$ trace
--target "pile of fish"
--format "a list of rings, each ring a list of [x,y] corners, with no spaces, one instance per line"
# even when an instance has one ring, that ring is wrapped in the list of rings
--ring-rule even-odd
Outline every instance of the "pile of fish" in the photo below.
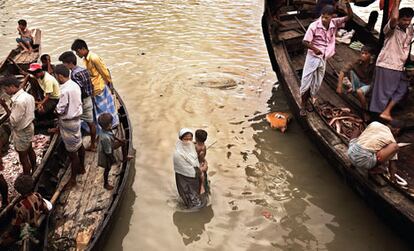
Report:
[[[365,129],[365,125],[363,120],[358,116],[352,113],[349,108],[340,108],[336,107],[328,102],[317,105],[317,109],[319,113],[336,132],[346,140],[349,141],[354,133],[358,132],[357,136]]]
[[[9,200],[12,200],[17,194],[13,187],[15,179],[23,172],[22,168],[19,161],[18,153],[14,149],[12,142],[8,151],[3,157],[4,170],[0,172],[2,173],[5,179],[8,184]],[[36,160],[38,166],[41,163],[43,156],[48,147],[50,143],[50,136],[39,134],[34,136],[32,141],[32,145],[36,154]]]

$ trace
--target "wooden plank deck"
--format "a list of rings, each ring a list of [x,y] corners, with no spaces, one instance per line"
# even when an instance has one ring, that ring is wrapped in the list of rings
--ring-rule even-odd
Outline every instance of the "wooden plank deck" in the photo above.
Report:
[[[115,190],[109,191],[103,188],[103,168],[97,166],[97,153],[86,151],[85,162],[86,173],[77,177],[77,185],[73,188],[62,193],[55,207],[54,215],[58,216],[52,224],[54,227],[54,231],[49,233],[49,239],[48,250],[84,250],[95,230],[103,220],[106,215],[105,211],[108,209],[112,202],[112,197]],[[117,164],[112,166],[109,178],[110,183],[117,187],[119,180],[119,174],[121,170],[121,165]],[[116,155],[121,155],[118,151]],[[88,143],[83,144],[88,146]]]

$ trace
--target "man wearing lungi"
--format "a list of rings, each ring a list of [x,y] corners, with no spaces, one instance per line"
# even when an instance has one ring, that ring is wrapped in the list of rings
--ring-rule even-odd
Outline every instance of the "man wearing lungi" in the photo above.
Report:
[[[13,76],[2,77],[0,84],[4,89],[5,93],[11,96],[11,110],[7,106],[3,106],[9,115],[9,119],[13,137],[12,135],[15,150],[18,152],[20,162],[23,168],[23,173],[30,175],[35,168],[36,164],[36,156],[32,146],[32,139],[34,135],[34,127],[33,123],[35,112],[35,98],[23,90],[20,86],[20,81]]]
[[[303,70],[300,89],[301,103],[300,116],[306,116],[306,109],[310,112],[314,109],[310,106],[305,109],[308,99],[312,97],[312,102],[316,102],[316,95],[322,83],[324,77],[326,65],[326,60],[335,54],[335,37],[337,29],[345,24],[345,22],[352,18],[353,13],[349,2],[346,3],[347,9],[347,17],[333,18],[335,8],[331,5],[325,5],[322,10],[320,18],[311,23],[304,37],[303,42],[304,46],[308,49]]]
[[[80,39],[76,39],[72,44],[71,49],[76,52],[77,55],[84,60],[84,64],[89,72],[91,77],[93,88],[93,99],[94,103],[95,121],[97,125],[97,121],[98,117],[103,113],[110,113],[113,117],[112,128],[116,127],[119,123],[118,113],[116,109],[114,99],[111,93],[112,86],[112,82],[109,70],[108,69],[101,58],[97,55],[89,50],[87,45],[85,41]]]
[[[414,15],[414,10],[411,8],[403,8],[399,10],[400,0],[396,0],[392,10],[391,18],[383,29],[385,37],[384,45],[377,59],[375,74],[375,79],[373,87],[372,97],[369,108],[371,112],[380,113],[381,118],[390,121],[392,120],[391,112],[393,108],[404,96],[408,90],[408,80],[405,75],[404,70],[404,65],[409,55],[410,41],[412,40],[414,32],[411,22]]]
[[[71,162],[71,177],[68,185],[71,187],[76,185],[76,175],[85,173],[84,163],[85,155],[85,150],[83,146],[81,131],[81,123],[82,107],[81,90],[78,84],[70,79],[70,71],[65,65],[60,64],[55,67],[55,74],[60,85],[61,93],[59,101],[56,107],[56,111],[59,119],[58,124],[58,128]]]

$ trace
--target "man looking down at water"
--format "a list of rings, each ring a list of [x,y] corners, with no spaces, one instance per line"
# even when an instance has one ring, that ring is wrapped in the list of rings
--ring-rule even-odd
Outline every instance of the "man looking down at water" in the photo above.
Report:
[[[95,120],[96,124],[99,116],[103,113],[110,113],[113,117],[113,121],[112,128],[116,127],[119,123],[119,118],[115,106],[114,99],[110,91],[112,88],[112,80],[108,69],[101,58],[97,55],[89,50],[87,45],[85,41],[80,39],[76,39],[72,44],[71,48],[79,57],[83,59],[85,65],[90,74],[93,88],[93,98],[95,109]]]
[[[77,65],[77,60],[75,54],[71,51],[67,51],[60,55],[59,59],[67,68],[71,70],[71,79],[78,84],[81,89],[82,105],[83,112],[81,118],[88,126],[90,131],[91,140],[91,144],[87,150],[96,151],[96,127],[94,123],[93,114],[92,89],[92,85],[90,76],[87,70]]]
[[[59,132],[63,141],[71,162],[71,177],[68,186],[71,187],[76,185],[76,175],[85,173],[84,163],[85,155],[85,150],[83,146],[81,131],[81,122],[82,108],[81,91],[79,86],[69,78],[70,72],[68,68],[62,64],[55,66],[55,73],[60,84],[61,90],[61,95],[58,103],[56,107],[56,112],[59,118],[58,125]],[[51,131],[57,132],[56,129]]]
[[[383,30],[385,37],[384,45],[377,59],[375,73],[372,97],[369,108],[371,112],[380,113],[380,118],[390,121],[392,120],[391,111],[396,104],[403,99],[408,90],[408,84],[409,82],[404,73],[404,66],[409,54],[410,43],[414,34],[414,30],[411,22],[414,15],[414,10],[411,8],[402,8],[398,10],[400,4],[400,0],[396,0],[393,6],[392,13],[390,19]]]
[[[352,138],[349,144],[348,155],[351,161],[352,165],[358,168],[362,168],[367,169],[369,174],[377,174],[385,172],[379,166],[389,161],[388,169],[391,181],[395,182],[396,178],[395,177],[396,169],[397,153],[399,149],[393,134],[398,133],[398,129],[390,129],[389,127],[378,122],[372,122],[361,134],[358,138]]]

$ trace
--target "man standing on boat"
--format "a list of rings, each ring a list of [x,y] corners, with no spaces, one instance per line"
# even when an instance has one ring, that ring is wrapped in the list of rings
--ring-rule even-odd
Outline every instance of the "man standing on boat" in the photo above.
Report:
[[[409,55],[410,43],[413,37],[414,33],[413,27],[411,23],[414,15],[414,10],[411,8],[403,8],[399,10],[400,0],[396,0],[392,10],[391,17],[383,30],[385,37],[384,45],[377,59],[375,74],[375,79],[373,87],[372,98],[370,104],[370,111],[381,114],[379,116],[383,119],[390,121],[392,120],[391,112],[394,106],[404,97],[408,90],[408,80],[405,75],[404,70],[404,65]]]
[[[112,128],[116,127],[119,123],[118,114],[115,105],[114,99],[111,93],[112,88],[112,80],[108,69],[101,58],[97,55],[89,50],[87,45],[85,41],[80,39],[76,39],[72,44],[71,49],[76,52],[77,55],[84,60],[85,65],[90,74],[92,82],[93,88],[93,98],[95,109],[95,122],[97,122],[97,118],[104,113],[110,113],[113,117],[113,121]]]
[[[353,12],[348,0],[346,3],[347,11],[347,16],[345,17],[333,18],[335,10],[332,5],[325,5],[322,10],[320,18],[310,24],[308,29],[304,37],[303,42],[304,46],[308,49],[303,70],[300,89],[301,101],[300,116],[306,116],[306,109],[310,112],[314,109],[308,104],[308,100],[312,98],[311,102],[315,103],[317,93],[322,83],[325,74],[326,64],[326,60],[333,56],[335,53],[335,36],[337,29],[343,26],[346,22],[352,18]],[[304,108],[307,104],[307,109]]]
[[[85,150],[83,146],[81,131],[81,123],[82,107],[81,90],[79,86],[69,78],[70,72],[68,68],[62,64],[56,66],[55,73],[60,84],[61,90],[61,95],[58,103],[56,107],[56,112],[59,118],[58,126],[61,137],[69,156],[71,163],[71,177],[68,186],[70,187],[76,185],[76,175],[85,173],[84,163],[85,155]]]

